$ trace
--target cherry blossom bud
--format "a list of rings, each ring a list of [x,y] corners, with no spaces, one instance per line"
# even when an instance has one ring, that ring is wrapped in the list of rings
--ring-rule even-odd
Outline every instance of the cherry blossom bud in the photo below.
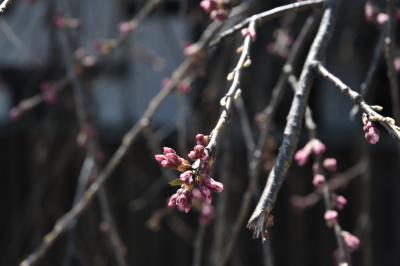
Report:
[[[214,208],[210,205],[206,205],[202,208],[199,222],[202,224],[209,224],[213,219],[215,215],[215,213]]]
[[[217,2],[214,0],[203,0],[202,2],[201,0],[200,6],[205,12],[209,13],[217,8]]]
[[[319,140],[318,139],[314,139],[312,142],[312,149],[314,153],[314,154],[318,156],[324,154],[326,150],[326,146]]]
[[[168,205],[169,208],[173,208],[176,204],[176,199],[177,199],[179,195],[176,193],[172,195],[169,200]]]
[[[325,181],[325,177],[323,175],[319,174],[315,175],[312,182],[314,186],[316,189],[321,188],[321,187],[324,183]]]
[[[173,165],[177,167],[178,166],[181,164],[181,161],[179,157],[175,154],[171,153],[167,153],[165,156],[169,163],[171,163],[171,165]]]
[[[365,14],[366,20],[371,23],[375,22],[377,13],[377,11],[373,5],[369,2],[367,2],[365,6],[364,12]]]
[[[340,210],[344,209],[345,205],[347,204],[347,200],[344,196],[340,195],[336,197],[336,201],[335,204],[337,209]]]
[[[219,193],[223,191],[224,187],[222,183],[215,181],[213,178],[209,177],[210,178],[206,178],[204,181],[205,184],[211,191]]]
[[[360,244],[360,239],[350,233],[346,231],[343,231],[341,234],[346,245],[350,250],[350,251],[354,251],[358,249]]]
[[[303,148],[305,149],[298,150],[295,155],[294,158],[295,160],[299,166],[304,166],[307,162],[311,154],[311,150],[307,148]]]
[[[186,94],[187,94],[191,92],[191,88],[190,84],[186,82],[183,82],[179,84],[178,89],[181,93]]]
[[[388,14],[384,13],[379,13],[376,18],[377,19],[377,23],[380,25],[382,25],[386,23],[389,19],[389,18]]]
[[[177,154],[176,153],[176,151],[174,149],[167,147],[163,147],[163,152],[165,155],[169,153]]]
[[[185,194],[180,194],[176,199],[176,204],[177,208],[181,211],[185,211],[185,210],[187,206],[188,202],[187,198]]]
[[[196,137],[196,141],[197,145],[199,145],[206,146],[208,141],[207,142],[207,137],[205,135],[201,134],[197,134]]]
[[[254,29],[255,28],[250,27],[242,29],[241,34],[245,37],[249,36],[253,43],[254,42],[256,41],[256,33]]]
[[[212,201],[211,196],[211,192],[209,188],[205,186],[200,186],[199,188],[202,195],[202,197],[205,203],[207,204],[211,204]]]
[[[193,174],[192,171],[186,171],[180,175],[180,180],[185,183],[188,184],[192,184],[193,182],[193,177],[192,179]]]
[[[332,172],[338,171],[337,170],[337,160],[334,158],[328,158],[324,160],[323,163],[324,168]]]
[[[129,32],[133,31],[135,27],[135,23],[132,21],[126,21],[128,22],[123,22],[119,24],[119,32],[124,35],[129,33]]]
[[[379,140],[380,136],[380,132],[379,131],[371,121],[367,121],[364,126],[363,128],[365,135],[366,140],[371,144],[376,144]]]
[[[335,224],[337,223],[337,219],[338,215],[337,211],[333,210],[329,210],[325,212],[324,219],[330,224]]]

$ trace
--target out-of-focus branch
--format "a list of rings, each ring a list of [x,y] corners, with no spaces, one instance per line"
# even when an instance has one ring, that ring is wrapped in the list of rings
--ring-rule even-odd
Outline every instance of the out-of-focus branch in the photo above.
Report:
[[[347,85],[341,81],[338,77],[335,76],[331,73],[319,62],[314,62],[313,64],[315,71],[328,80],[345,95],[351,99],[354,103],[359,106],[362,111],[367,115],[369,120],[373,122],[378,122],[394,137],[398,140],[400,140],[400,128],[395,124],[395,120],[389,117],[385,117],[378,113],[377,110],[381,110],[381,107],[376,106],[372,106],[366,103],[364,99],[360,94],[353,90]]]
[[[286,14],[291,13],[307,10],[317,7],[321,7],[325,0],[307,0],[305,1],[297,2],[282,6],[254,15],[235,25],[231,28],[223,32],[214,40],[209,44],[213,46],[217,44],[222,40],[229,36],[233,35],[233,34],[249,25],[252,21],[256,21],[260,24],[264,22]]]
[[[168,85],[157,94],[150,102],[145,112],[139,120],[124,136],[121,144],[117,150],[95,180],[89,187],[77,204],[68,212],[58,219],[52,231],[45,235],[41,244],[28,258],[21,262],[20,266],[25,266],[32,265],[40,257],[52,246],[59,236],[63,234],[75,220],[79,216],[87,209],[104,183],[112,174],[117,167],[121,162],[136,139],[144,128],[148,125],[150,120],[161,104],[174,89],[186,76],[189,72],[193,62],[189,59],[186,59],[175,71]],[[219,27],[219,23],[213,23],[206,30],[197,45],[202,49],[208,42]]]
[[[248,227],[253,231],[255,237],[262,237],[265,241],[265,235],[268,229],[268,222],[271,218],[271,212],[277,198],[278,193],[282,185],[289,167],[295,150],[297,146],[301,130],[302,122],[307,105],[310,92],[314,79],[314,74],[312,70],[312,62],[319,59],[324,59],[328,43],[331,35],[333,31],[336,14],[340,1],[332,0],[328,0],[325,5],[325,9],[319,29],[311,47],[298,83],[298,88],[293,99],[284,132],[283,140],[274,166],[269,175],[266,185],[259,201],[248,223]]]

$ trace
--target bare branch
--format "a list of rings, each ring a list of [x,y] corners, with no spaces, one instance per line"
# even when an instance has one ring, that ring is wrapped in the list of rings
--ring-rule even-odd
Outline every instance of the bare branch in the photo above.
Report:
[[[223,32],[214,40],[209,45],[214,46],[227,37],[233,35],[233,34],[249,25],[251,21],[256,21],[260,24],[266,21],[291,13],[298,12],[311,9],[311,8],[320,7],[324,4],[324,0],[307,0],[305,1],[297,2],[282,6],[254,15],[235,25],[231,28]]]
[[[302,123],[314,77],[312,69],[312,62],[318,59],[324,59],[330,36],[333,31],[336,12],[340,1],[332,0],[327,0],[326,6],[322,20],[317,34],[311,47],[298,83],[298,89],[295,94],[289,113],[284,133],[284,137],[274,166],[269,175],[266,185],[259,201],[248,223],[248,228],[252,229],[255,237],[262,237],[266,233],[268,221],[270,218],[271,212],[281,186],[286,176],[287,171],[289,167],[295,150],[297,146],[301,130]]]
[[[12,4],[13,0],[3,0],[3,1],[0,6],[0,13],[4,13],[9,7]]]
[[[338,77],[335,76],[331,73],[319,62],[314,62],[313,64],[316,70],[320,75],[328,80],[345,95],[351,99],[354,103],[354,104],[359,106],[362,111],[368,116],[370,121],[374,122],[378,122],[394,137],[400,141],[400,128],[395,124],[395,120],[389,117],[385,117],[380,114],[375,110],[381,109],[380,107],[368,105],[360,94],[353,90],[347,85],[341,81]]]

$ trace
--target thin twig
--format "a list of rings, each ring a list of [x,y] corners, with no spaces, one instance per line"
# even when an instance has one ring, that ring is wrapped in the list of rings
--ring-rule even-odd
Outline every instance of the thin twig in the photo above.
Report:
[[[260,24],[268,20],[291,13],[298,12],[306,10],[317,7],[321,7],[326,0],[306,0],[308,1],[297,2],[282,6],[254,15],[235,25],[231,28],[223,32],[214,40],[209,45],[214,46],[227,37],[233,35],[233,34],[249,25],[251,21],[256,21]]]
[[[289,167],[295,150],[297,146],[301,130],[302,122],[305,113],[310,92],[314,79],[312,68],[312,62],[318,59],[324,59],[330,37],[333,31],[336,14],[340,0],[327,0],[323,17],[317,34],[311,47],[298,83],[298,89],[295,94],[289,113],[284,132],[284,137],[274,166],[269,175],[266,185],[259,201],[247,225],[253,232],[254,237],[262,237],[265,241],[265,235],[268,229],[268,222],[271,218],[271,212],[280,189],[286,176],[287,171]]]
[[[368,116],[369,120],[374,122],[378,122],[395,138],[400,141],[400,128],[395,124],[395,120],[389,117],[383,116],[376,111],[376,106],[372,106],[366,103],[364,99],[360,94],[353,90],[347,85],[341,81],[338,77],[335,76],[331,73],[319,62],[314,62],[313,64],[315,71],[328,80],[345,95],[351,99],[354,103],[354,104],[359,106],[362,111]]]
[[[203,251],[203,247],[205,236],[205,234],[207,226],[204,224],[199,224],[199,225],[195,241],[194,246],[194,253],[192,266],[201,266],[201,260]]]

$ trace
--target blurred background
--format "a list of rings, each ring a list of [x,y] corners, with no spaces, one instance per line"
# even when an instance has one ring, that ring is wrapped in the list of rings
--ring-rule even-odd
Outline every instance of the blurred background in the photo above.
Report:
[[[58,219],[72,207],[82,195],[84,189],[96,179],[96,170],[83,180],[79,179],[88,149],[88,139],[96,139],[96,162],[101,170],[120,144],[122,137],[144,112],[149,102],[167,83],[173,72],[185,59],[185,48],[197,41],[211,20],[200,7],[200,0],[163,0],[151,10],[134,30],[125,33],[120,24],[138,16],[150,1],[132,0],[22,0],[14,2],[0,20],[0,202],[2,212],[0,246],[0,265],[17,265],[36,248]],[[183,158],[192,149],[197,133],[210,134],[220,113],[219,101],[228,89],[227,75],[235,66],[239,56],[236,52],[242,41],[240,33],[225,40],[215,47],[205,47],[205,57],[196,68],[162,104],[106,184],[102,193],[40,260],[37,265],[172,265],[218,265],[232,231],[249,180],[246,142],[239,113],[234,110],[218,146],[214,176],[226,186],[224,192],[214,196],[215,218],[209,225],[200,225],[196,211],[186,214],[166,208],[167,198],[176,191],[167,184],[178,175],[168,171],[161,171],[153,156],[161,152],[163,146],[174,147]],[[329,176],[338,194],[344,195],[349,201],[339,218],[342,227],[360,238],[360,248],[352,254],[354,265],[400,266],[400,204],[399,145],[382,128],[380,143],[371,146],[364,138],[360,113],[351,120],[352,103],[327,82],[317,79],[309,101],[318,127],[318,136],[327,146],[327,156],[337,158],[339,170]],[[335,265],[336,244],[333,232],[323,221],[324,207],[318,193],[313,193],[311,163],[302,168],[293,163],[274,209],[275,223],[265,244],[253,239],[250,231],[243,225],[225,265],[239,266],[246,265],[287,266]],[[241,87],[243,100],[252,136],[256,140],[260,131],[259,115],[268,104],[293,42],[309,16],[315,17],[314,35],[321,12],[309,10],[296,15],[289,14],[260,25],[257,30],[257,40],[251,48],[252,65],[243,72]],[[383,25],[367,20],[365,0],[342,1],[334,34],[328,50],[327,67],[358,92],[374,59],[375,48],[382,42]],[[252,202],[246,221],[257,202],[277,153],[293,93],[287,84],[283,99],[271,124],[272,129],[264,150],[257,188],[252,195]],[[369,103],[384,106],[383,114],[392,116],[392,102],[384,57],[381,50],[366,98]],[[240,6],[235,14],[224,22],[221,31],[250,15],[293,2],[280,0],[231,1],[230,6]],[[312,38],[311,34],[294,67],[294,73],[298,76]],[[385,12],[385,1],[372,1],[376,12]],[[80,99],[87,112],[83,120],[78,108]],[[309,136],[303,131],[300,147],[305,145]],[[116,247],[122,253],[126,263],[115,252]],[[112,240],[116,233],[121,238]]]

